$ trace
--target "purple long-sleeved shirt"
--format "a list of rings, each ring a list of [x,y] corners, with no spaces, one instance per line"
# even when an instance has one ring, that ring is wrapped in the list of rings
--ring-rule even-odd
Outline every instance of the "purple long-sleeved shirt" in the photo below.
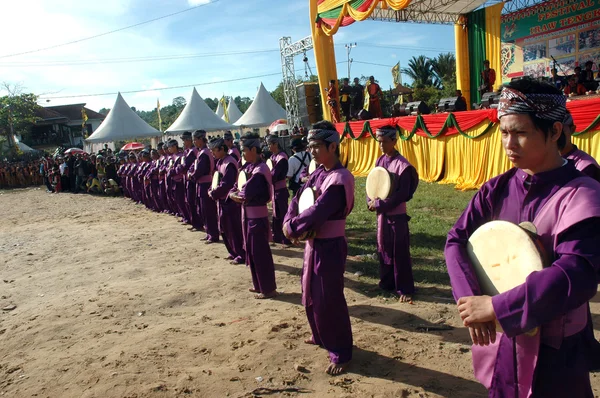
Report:
[[[200,178],[209,174],[210,172],[210,160],[207,154],[198,151],[197,158],[195,162],[193,171],[191,175],[191,180],[196,181]]]
[[[286,180],[287,176],[288,169],[289,167],[287,158],[281,158],[275,165],[272,171],[271,170],[272,178],[272,183],[274,184],[279,181]],[[270,157],[273,158],[274,156]]]
[[[334,185],[329,187],[326,192],[322,193],[316,200],[317,205],[310,208],[298,216],[298,201],[303,191],[309,187],[313,187],[318,190],[323,183],[325,179],[332,171],[344,167],[339,163],[334,167],[328,171],[321,167],[311,174],[307,182],[293,199],[284,220],[284,225],[289,222],[291,236],[295,238],[299,237],[306,232],[319,230],[324,223],[331,220],[345,219],[346,197],[344,186]]]
[[[559,235],[551,266],[528,276],[525,283],[506,292],[494,296],[492,300],[497,319],[508,336],[513,337],[542,325],[589,301],[596,294],[600,272],[600,250],[598,244],[600,240],[600,217],[591,217],[576,224]],[[493,220],[504,220],[518,224],[525,221],[532,221],[551,196],[569,181],[583,175],[569,163],[556,169],[530,176],[520,169],[513,169],[487,182],[474,197],[449,233],[445,250],[446,261],[455,299],[465,296],[480,295],[480,287],[469,260],[466,248],[469,237],[480,225]]]
[[[247,163],[241,168],[248,173],[248,178],[246,183],[239,193],[239,195],[243,200],[245,206],[265,206],[271,199],[269,184],[265,176],[260,173],[252,174],[253,170],[259,165]]]
[[[375,208],[378,213],[385,213],[395,208],[402,203],[411,200],[418,186],[418,175],[414,166],[409,166],[399,176],[394,173],[394,191],[385,199],[375,199]],[[384,155],[377,159],[376,165],[385,168],[389,170],[391,162],[401,154],[397,153],[392,157]]]
[[[225,174],[222,177],[218,187],[210,192],[210,195],[213,199],[220,200],[227,202],[231,200],[228,197],[229,192],[233,189],[236,182],[237,174],[238,174],[236,165],[235,158],[231,157],[233,161],[226,168]],[[221,165],[225,158],[218,160],[215,166],[217,170]]]

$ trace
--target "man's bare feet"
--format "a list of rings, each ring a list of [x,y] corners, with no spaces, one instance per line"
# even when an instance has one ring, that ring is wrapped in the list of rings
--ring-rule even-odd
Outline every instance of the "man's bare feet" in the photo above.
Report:
[[[249,292],[254,293],[258,293],[258,290],[257,290],[253,288],[249,288],[249,290],[248,288]]]
[[[310,345],[317,345],[315,341],[312,338],[304,340],[304,343]]]
[[[399,300],[399,302],[404,303],[406,303],[413,304],[413,300],[411,295],[400,295]]]
[[[326,373],[332,376],[336,376],[341,374],[344,373],[348,366],[349,366],[350,362],[345,362],[347,363],[340,363],[338,364],[334,363],[330,363],[326,370]]]
[[[274,292],[266,293],[267,294],[262,293],[255,295],[255,299],[270,299],[275,297],[278,295],[277,291],[272,291]]]

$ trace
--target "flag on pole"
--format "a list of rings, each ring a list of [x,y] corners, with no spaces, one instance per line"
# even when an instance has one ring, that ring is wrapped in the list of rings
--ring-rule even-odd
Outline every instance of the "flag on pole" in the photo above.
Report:
[[[85,139],[86,138],[88,137],[87,132],[86,125],[88,118],[84,107],[83,106],[81,110],[82,122],[82,131]]]
[[[158,119],[159,131],[163,132],[162,131],[162,121],[160,111],[160,103],[158,98],[157,100],[157,117]]]
[[[224,96],[220,99],[221,106],[223,107],[224,115],[224,119],[228,124],[229,122],[229,118],[226,99]]]
[[[391,70],[392,75],[394,84],[396,86],[400,84],[402,84],[402,79],[400,69],[400,62],[398,62]]]

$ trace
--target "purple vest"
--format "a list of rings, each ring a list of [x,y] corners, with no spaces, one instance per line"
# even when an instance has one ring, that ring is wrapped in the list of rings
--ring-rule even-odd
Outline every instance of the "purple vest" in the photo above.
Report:
[[[546,203],[536,216],[533,222],[537,229],[537,233],[545,251],[548,255],[551,262],[555,261],[554,254],[558,243],[558,236],[572,226],[586,219],[594,217],[600,217],[600,184],[586,176],[572,180],[559,189]],[[525,334],[516,337],[517,354],[519,398],[526,398],[532,395],[533,378],[538,357],[539,347],[541,343],[556,349],[560,348],[563,338],[579,333],[584,329],[588,321],[587,308],[589,303],[585,304],[541,326],[541,331],[532,336]],[[473,345],[473,362],[475,377],[487,388],[491,387],[499,344],[502,333],[498,333],[495,344],[482,347]]]
[[[377,213],[377,219],[378,229],[377,238],[378,250],[382,251],[384,239],[383,234],[383,228],[384,216],[389,216],[406,214],[406,202],[399,203],[399,205],[385,213]],[[403,156],[398,154],[390,163],[387,168],[388,172],[394,174],[394,184],[392,184],[392,193],[396,187],[397,180],[396,176],[400,176],[407,168],[413,166]],[[379,166],[383,162],[379,162],[387,155],[382,155],[375,164]]]
[[[234,166],[236,170],[237,171],[237,163],[234,158],[228,155],[227,154],[221,161],[218,167],[217,172],[223,177],[226,173],[227,167],[230,165],[234,165]],[[226,199],[228,194],[227,192],[224,196],[214,199],[221,200]],[[223,183],[221,182],[220,181],[219,186]],[[237,172],[236,173],[236,180],[237,178]]]
[[[282,151],[277,154],[271,157],[273,164],[274,169],[278,162],[284,159],[288,160],[288,157],[286,153]],[[286,180],[284,177],[284,179],[273,183],[273,190],[276,191],[282,189],[286,189]]]
[[[214,172],[215,166],[214,158],[211,151],[206,147],[203,148],[203,149],[199,151],[195,163],[199,162],[202,155],[206,155],[208,157],[210,164],[209,173],[206,175],[202,176],[195,181],[199,184],[202,183],[208,183],[212,181],[212,176]],[[197,163],[196,165],[193,167],[197,167]]]

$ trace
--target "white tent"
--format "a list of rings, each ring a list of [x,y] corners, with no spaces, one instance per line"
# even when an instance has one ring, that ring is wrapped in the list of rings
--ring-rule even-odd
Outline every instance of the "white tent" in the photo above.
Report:
[[[262,127],[269,126],[274,120],[286,118],[286,112],[271,96],[262,83],[261,84],[252,103],[243,116],[234,123],[236,126],[253,127]]]
[[[86,141],[87,144],[109,142],[139,138],[160,136],[162,134],[143,120],[132,110],[119,93],[113,107],[110,111],[105,119],[96,130]]]
[[[218,102],[218,106],[215,112],[215,113],[219,118],[223,118],[224,114],[224,109],[222,103],[223,102],[219,100]]]
[[[21,140],[15,135],[13,137],[14,141],[17,145],[20,151],[24,152],[25,153],[32,152],[36,152],[38,151],[19,141]]]
[[[235,103],[232,97],[229,97],[228,105],[227,106],[227,110],[229,119],[229,123],[233,124],[242,117],[243,114],[241,112]],[[223,120],[226,120],[225,119],[223,115]]]
[[[191,131],[201,129],[208,131],[223,130],[230,130],[233,126],[219,118],[208,106],[199,95],[194,87],[191,98],[177,119],[165,132],[172,133],[181,133],[185,131]]]

